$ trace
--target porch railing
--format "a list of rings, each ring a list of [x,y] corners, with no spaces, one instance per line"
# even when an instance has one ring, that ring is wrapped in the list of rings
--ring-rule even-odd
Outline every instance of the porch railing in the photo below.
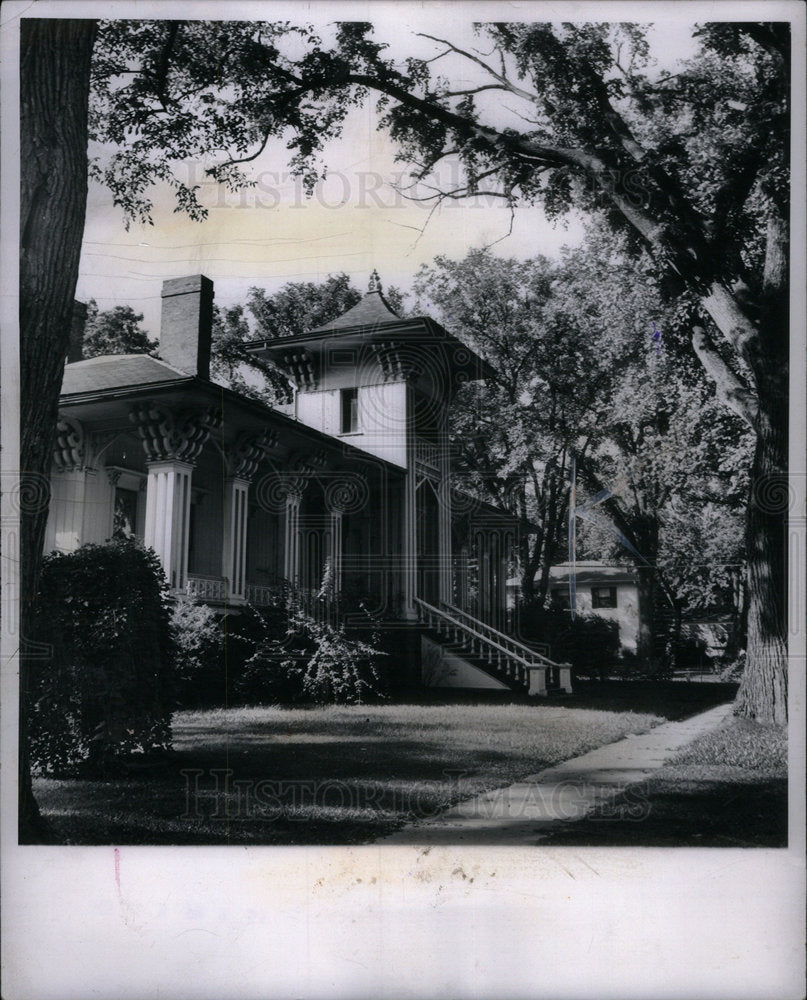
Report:
[[[250,583],[246,584],[244,601],[233,601],[228,595],[227,578],[195,575],[187,577],[186,592],[202,601],[218,603],[245,603],[258,607],[271,607],[294,604],[316,619],[321,620],[332,617],[335,609],[335,602],[323,600],[319,595],[319,591],[302,588],[293,589],[286,585]]]
[[[227,580],[223,577],[207,577],[194,575],[187,578],[186,593],[204,601],[225,601],[227,597]]]
[[[422,621],[439,635],[455,642],[460,648],[489,666],[491,670],[503,677],[511,686],[524,689],[531,695],[545,695],[547,691],[547,674],[556,672],[559,688],[571,692],[571,665],[567,663],[559,664],[477,620],[466,613],[448,606],[437,608],[416,597],[415,603]]]
[[[246,602],[256,607],[269,607],[274,606],[283,601],[284,591],[282,586],[270,584],[247,583],[245,587],[245,594]]]
[[[507,648],[520,652],[527,657],[537,658],[550,667],[558,666],[548,657],[549,647],[545,644],[533,644],[529,646],[514,639],[510,636],[481,621],[462,609],[442,601],[442,606],[451,614],[462,619],[482,633]]]
[[[415,438],[415,455],[416,461],[436,471],[439,471],[439,450],[438,446],[422,438]]]

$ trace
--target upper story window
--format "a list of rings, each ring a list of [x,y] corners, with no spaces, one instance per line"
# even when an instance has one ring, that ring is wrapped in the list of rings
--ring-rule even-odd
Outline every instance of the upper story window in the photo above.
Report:
[[[613,587],[591,587],[592,601],[592,609],[617,608],[617,589],[614,585]]]
[[[341,413],[340,426],[340,432],[344,434],[358,432],[359,428],[358,409],[358,388],[341,389],[340,396],[340,409]]]

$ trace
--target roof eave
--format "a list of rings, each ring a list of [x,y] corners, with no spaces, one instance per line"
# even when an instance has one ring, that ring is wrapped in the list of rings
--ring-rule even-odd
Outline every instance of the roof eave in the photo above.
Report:
[[[214,396],[218,402],[226,401],[259,416],[271,418],[306,436],[313,436],[320,443],[336,449],[347,458],[382,465],[388,470],[403,476],[406,470],[379,456],[366,452],[347,442],[333,437],[257,400],[248,398],[227,387],[193,376],[180,379],[78,393],[60,395],[59,407],[100,402],[110,402],[123,399],[157,395],[181,388],[189,387],[200,390],[203,395]]]

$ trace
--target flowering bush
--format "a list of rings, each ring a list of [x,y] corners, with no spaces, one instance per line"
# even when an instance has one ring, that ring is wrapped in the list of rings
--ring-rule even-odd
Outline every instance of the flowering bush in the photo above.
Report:
[[[346,626],[315,615],[292,600],[289,606],[285,623],[281,624],[276,613],[254,611],[259,633],[252,638],[240,636],[253,644],[254,651],[247,661],[240,682],[240,693],[250,700],[293,701],[309,700],[319,703],[360,703],[367,698],[381,696],[381,684],[377,660],[386,654],[378,648],[378,637],[373,628],[347,631]]]
[[[226,674],[224,667],[224,633],[220,616],[192,595],[183,595],[176,600],[171,613],[170,626],[176,649],[176,685],[178,701],[184,707],[201,705],[216,700],[216,693],[222,698]]]

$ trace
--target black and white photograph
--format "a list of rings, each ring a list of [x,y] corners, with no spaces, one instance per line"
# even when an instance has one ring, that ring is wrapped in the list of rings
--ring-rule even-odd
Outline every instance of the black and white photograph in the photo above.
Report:
[[[804,9],[797,3],[514,3],[82,3],[8,3],[3,15],[3,825],[5,898],[15,906],[4,935],[9,1000],[73,997],[799,997],[802,985],[805,600]],[[346,960],[312,955],[317,890],[337,914],[368,923],[374,945]],[[59,943],[47,926],[47,900],[78,896],[92,883],[94,945]],[[465,972],[432,940],[424,982],[414,985],[417,905],[434,912],[443,902],[448,948],[468,955]],[[302,949],[281,974],[245,960],[255,928],[282,935],[259,951],[280,963],[286,934]],[[306,921],[305,944],[271,910],[302,879],[294,921]],[[155,958],[132,972],[134,938],[152,935]],[[531,879],[556,915],[526,918]],[[609,969],[608,920],[621,949],[622,970]],[[700,919],[719,940],[711,957],[694,928]],[[51,974],[31,962],[36,939],[50,955]],[[561,966],[540,980],[553,938]],[[381,945],[387,921],[396,925],[394,958]],[[692,928],[676,886],[694,892]],[[125,933],[120,969],[107,951]],[[163,870],[184,900],[169,902]]]

